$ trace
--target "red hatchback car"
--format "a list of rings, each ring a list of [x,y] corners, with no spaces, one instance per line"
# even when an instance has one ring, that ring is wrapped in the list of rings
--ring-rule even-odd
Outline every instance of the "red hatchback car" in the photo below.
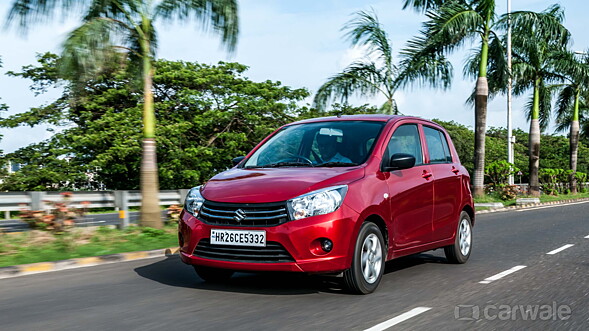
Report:
[[[342,274],[346,284],[354,293],[370,293],[376,289],[384,273],[385,262],[398,257],[443,247],[448,260],[453,263],[465,263],[471,254],[474,211],[468,172],[460,163],[455,149],[447,132],[435,123],[415,117],[379,115],[355,115],[312,119],[285,125],[258,144],[247,156],[235,159],[236,166],[215,176],[204,185],[191,189],[187,195],[179,226],[179,240],[182,260],[193,267],[203,280],[216,281],[230,277],[234,271],[280,271]]]

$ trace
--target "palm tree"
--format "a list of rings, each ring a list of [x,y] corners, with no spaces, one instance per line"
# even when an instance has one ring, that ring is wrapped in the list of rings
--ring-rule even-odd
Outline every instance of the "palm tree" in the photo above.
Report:
[[[411,7],[419,11],[425,12],[428,20],[423,24],[423,28],[419,35],[409,42],[409,47],[405,53],[410,58],[418,58],[428,54],[440,53],[444,54],[449,53],[461,46],[467,41],[476,40],[480,41],[479,48],[475,51],[476,57],[477,78],[474,99],[475,105],[475,140],[473,185],[475,197],[484,195],[484,178],[485,144],[487,109],[487,103],[489,96],[489,84],[487,78],[489,51],[489,43],[498,42],[499,38],[493,31],[497,18],[495,12],[495,0],[404,0],[404,8]]]
[[[507,70],[504,56],[502,40],[494,30],[506,28],[508,18],[507,14],[498,18],[495,12],[495,0],[404,0],[404,8],[411,7],[419,11],[425,12],[428,19],[423,25],[423,29],[419,35],[409,42],[410,47],[404,52],[408,58],[418,58],[427,54],[438,53],[450,53],[468,41],[479,40],[479,46],[473,53],[464,69],[465,75],[477,77],[473,99],[475,106],[475,140],[473,186],[475,196],[480,196],[484,194],[484,172],[487,105],[488,98],[504,90],[507,80]],[[532,12],[520,12],[512,14],[512,18],[517,16],[519,25],[536,23],[544,17]],[[560,31],[553,26],[544,25],[546,34],[558,38]]]
[[[380,109],[384,114],[400,114],[393,96],[398,89],[413,83],[436,86],[440,85],[444,88],[448,87],[451,79],[449,62],[442,56],[435,54],[411,61],[403,62],[401,66],[394,63],[392,45],[385,30],[379,22],[375,12],[360,11],[356,13],[354,18],[345,24],[342,30],[346,32],[345,37],[351,41],[352,46],[362,46],[367,48],[367,53],[364,59],[353,62],[340,73],[333,76],[317,90],[314,100],[314,106],[320,110],[324,110],[330,101],[339,97],[343,103],[347,103],[349,97],[354,94],[366,96],[382,95],[387,99]],[[439,77],[439,79],[432,79],[432,77]]]
[[[152,90],[153,64],[157,47],[157,36],[154,25],[156,22],[167,23],[184,20],[196,20],[204,27],[221,36],[222,43],[232,52],[237,42],[238,31],[237,0],[203,0],[199,1],[183,0],[99,0],[74,1],[70,0],[15,0],[9,13],[8,22],[17,21],[24,32],[30,24],[39,22],[58,13],[65,17],[72,11],[83,12],[82,25],[72,31],[63,45],[62,70],[66,77],[83,79],[91,76],[105,66],[120,58],[121,54],[127,57],[140,68],[143,87],[143,143],[141,174],[141,184],[142,200],[141,214],[142,224],[158,228],[162,226],[158,197],[158,174],[156,156],[155,129],[155,116]]]
[[[565,83],[559,86],[561,88],[556,105],[557,119],[557,125],[556,130],[562,132],[566,130],[570,130],[569,138],[570,142],[570,168],[572,172],[570,178],[570,189],[573,194],[577,194],[577,187],[576,178],[578,149],[580,125],[580,117],[585,118],[589,106],[589,102],[586,87],[589,83],[589,54],[583,52],[583,57],[579,58],[574,52],[563,52],[559,60],[555,69],[563,75]]]
[[[550,111],[550,100],[551,92],[547,83],[559,81],[561,77],[555,69],[562,65],[561,55],[569,41],[570,33],[562,24],[564,17],[564,12],[560,6],[554,5],[541,13],[525,12],[516,12],[512,14],[513,24],[513,49],[514,59],[512,69],[514,80],[514,94],[521,94],[531,88],[533,92],[528,110],[530,121],[529,144],[529,194],[533,196],[540,196],[538,172],[540,157],[540,140],[541,124],[545,127],[548,122],[548,115]],[[541,113],[545,114],[544,120],[541,122]]]

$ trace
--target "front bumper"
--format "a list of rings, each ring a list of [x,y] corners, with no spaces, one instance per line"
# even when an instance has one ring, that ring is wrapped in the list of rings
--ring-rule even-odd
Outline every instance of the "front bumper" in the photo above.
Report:
[[[350,267],[355,241],[356,224],[359,215],[344,204],[339,209],[332,213],[289,222],[277,226],[263,227],[244,227],[209,225],[199,220],[183,210],[180,217],[179,234],[182,238],[180,252],[182,261],[188,264],[244,271],[280,271],[314,273],[328,273],[342,271]],[[251,262],[231,261],[231,257],[215,259],[196,256],[195,249],[201,240],[210,238],[211,229],[221,229],[266,230],[266,241],[280,244],[290,254],[293,262]],[[329,253],[325,253],[318,244],[320,238],[327,238],[333,242],[333,248]]]

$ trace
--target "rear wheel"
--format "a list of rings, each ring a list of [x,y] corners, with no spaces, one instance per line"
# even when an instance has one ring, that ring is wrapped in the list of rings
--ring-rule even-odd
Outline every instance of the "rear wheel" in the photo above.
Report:
[[[371,222],[365,222],[361,228],[356,243],[351,268],[344,272],[344,280],[348,289],[355,293],[364,294],[372,293],[378,286],[382,278],[384,271],[386,257],[386,253],[383,236],[378,226]]]
[[[208,282],[220,282],[228,280],[233,275],[234,271],[226,269],[212,268],[211,267],[199,266],[193,265],[194,269],[199,277]]]
[[[445,254],[449,262],[459,264],[465,263],[468,260],[471,253],[472,245],[472,228],[470,216],[465,212],[463,211],[460,216],[454,244],[444,247]]]

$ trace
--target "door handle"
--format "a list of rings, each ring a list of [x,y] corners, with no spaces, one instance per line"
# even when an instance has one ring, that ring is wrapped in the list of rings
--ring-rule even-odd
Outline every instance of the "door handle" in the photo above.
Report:
[[[457,169],[453,166],[451,171],[456,175],[458,175],[459,171],[460,173],[459,169]]]
[[[429,178],[433,176],[433,174],[424,170],[422,176],[424,178],[428,180],[429,180]]]

